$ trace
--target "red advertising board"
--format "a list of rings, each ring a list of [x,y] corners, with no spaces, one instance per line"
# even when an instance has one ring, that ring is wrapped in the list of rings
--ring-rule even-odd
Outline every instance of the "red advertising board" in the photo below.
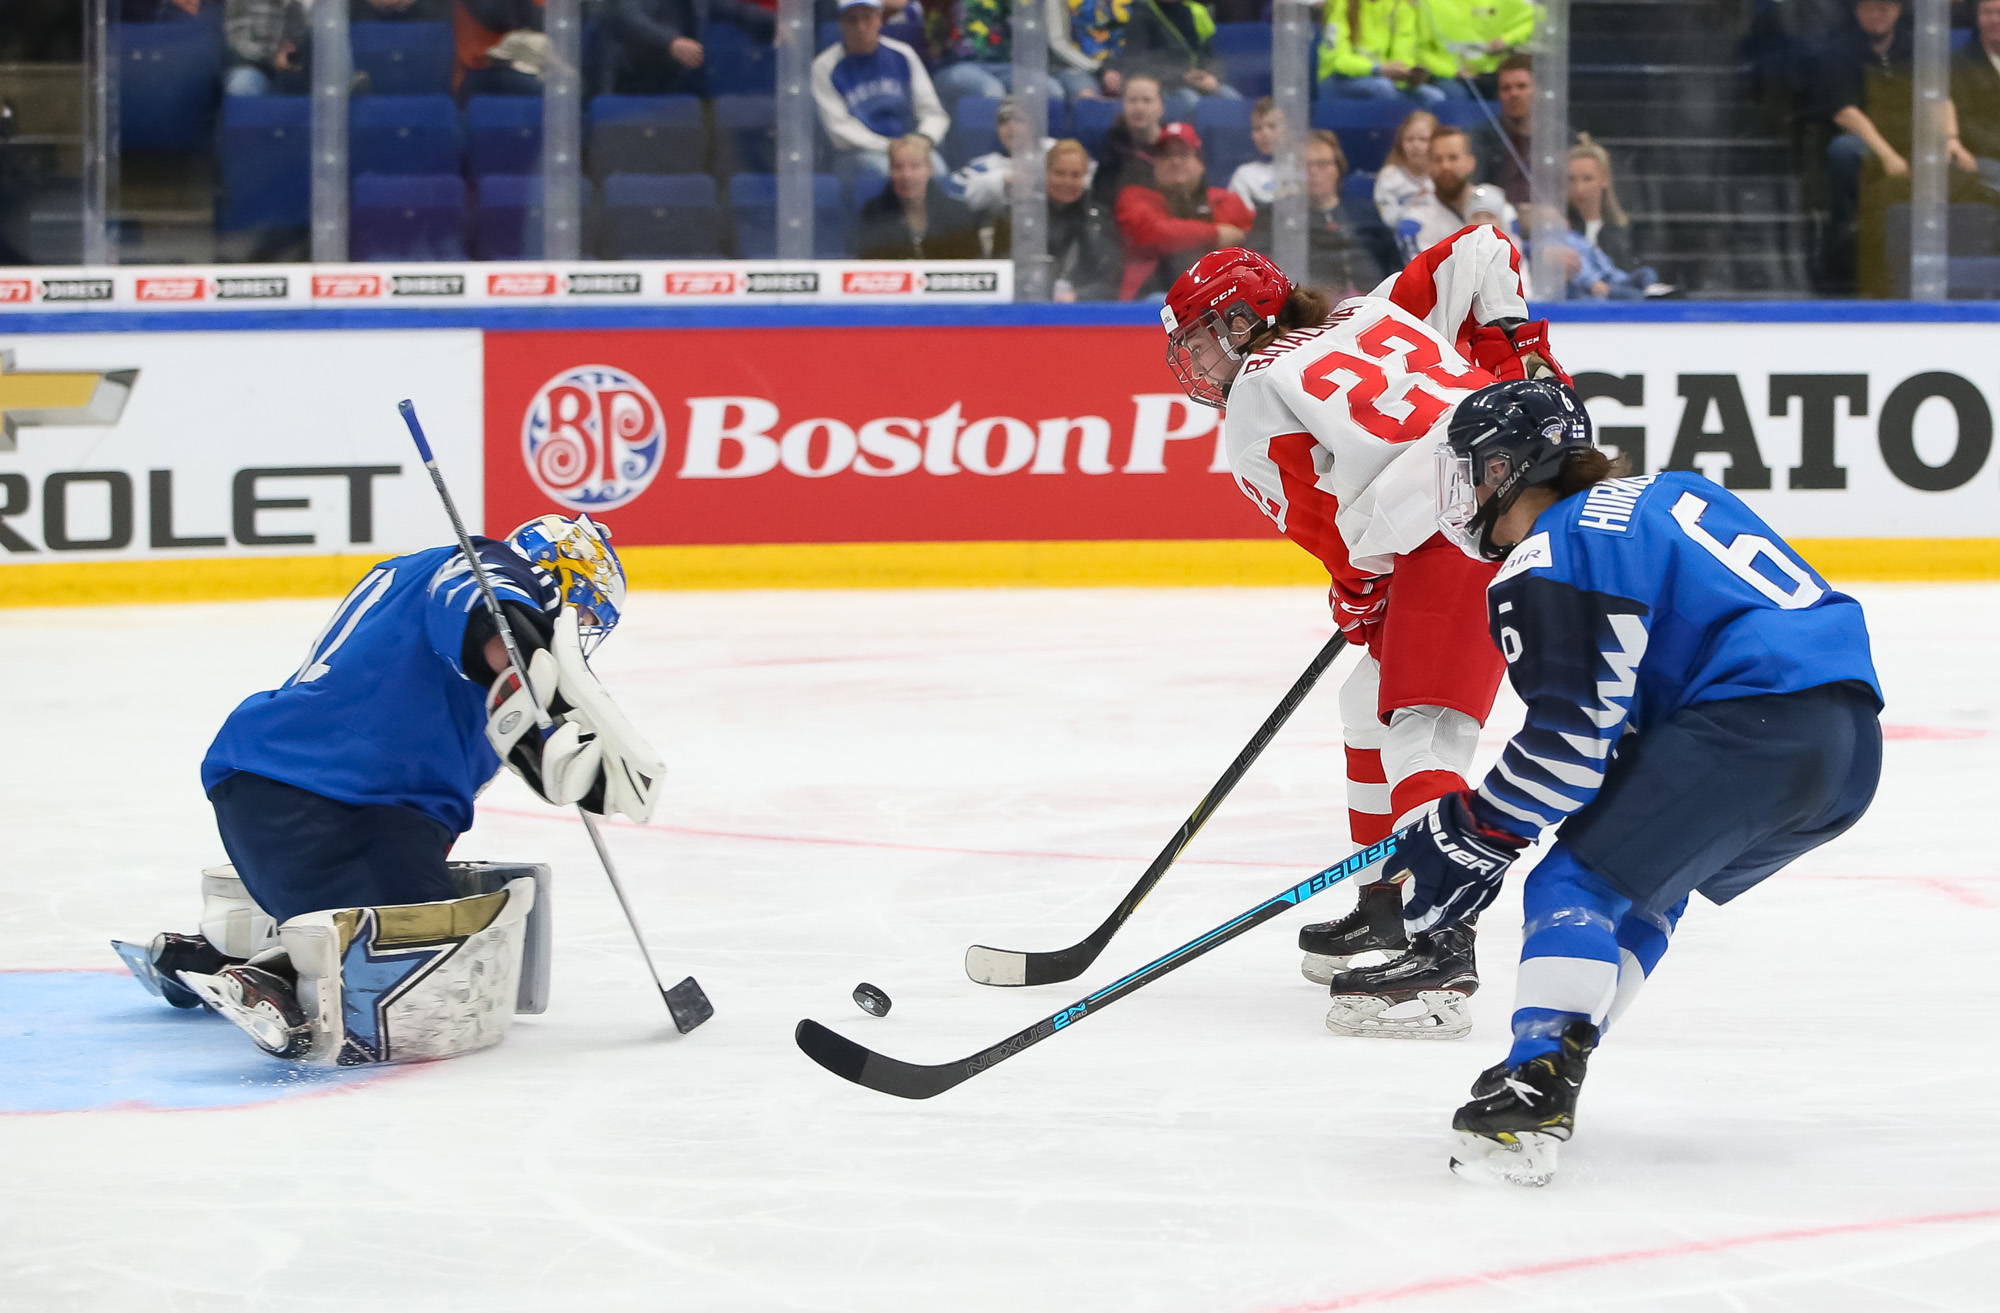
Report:
[[[851,328],[486,332],[486,524],[497,532],[539,513],[586,511],[612,525],[621,545],[1263,538],[1274,531],[1223,469],[1217,412],[1186,401],[1166,368],[1160,332],[1134,327],[1009,327],[1001,328]]]

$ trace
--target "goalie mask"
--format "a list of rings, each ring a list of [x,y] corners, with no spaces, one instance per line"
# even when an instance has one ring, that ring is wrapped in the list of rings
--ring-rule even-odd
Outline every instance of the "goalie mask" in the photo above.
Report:
[[[1450,419],[1446,444],[1438,449],[1438,523],[1445,536],[1476,560],[1504,560],[1513,545],[1496,545],[1491,537],[1496,523],[1529,487],[1557,481],[1570,454],[1594,447],[1590,417],[1566,386],[1540,381],[1510,381],[1483,388],[1461,403]]]
[[[1220,409],[1244,358],[1242,347],[1262,329],[1273,324],[1294,287],[1281,270],[1265,256],[1240,248],[1230,248],[1206,254],[1174,282],[1160,314],[1168,336],[1168,364],[1189,399]]]
[[[610,544],[610,530],[582,514],[574,520],[551,514],[532,519],[509,534],[507,541],[533,564],[554,577],[561,603],[577,607],[582,650],[588,656],[618,623],[626,595],[625,575],[619,558]]]

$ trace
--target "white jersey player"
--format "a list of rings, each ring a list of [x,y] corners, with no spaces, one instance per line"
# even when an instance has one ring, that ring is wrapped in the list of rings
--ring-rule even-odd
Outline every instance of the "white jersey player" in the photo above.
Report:
[[[1315,555],[1330,571],[1335,620],[1363,654],[1341,692],[1351,837],[1360,846],[1377,841],[1445,795],[1461,791],[1505,665],[1487,633],[1484,595],[1494,567],[1471,560],[1437,533],[1434,467],[1452,412],[1462,400],[1499,379],[1562,374],[1546,353],[1546,323],[1528,324],[1515,248],[1491,227],[1473,226],[1452,235],[1374,291],[1331,308],[1322,293],[1293,286],[1266,258],[1238,248],[1209,254],[1176,282],[1163,309],[1171,365],[1191,399],[1226,408],[1223,437],[1235,482],[1286,535]],[[1331,987],[1335,1001],[1328,1026],[1342,1034],[1456,1039],[1470,1030],[1464,999],[1477,988],[1470,924],[1411,941],[1404,934],[1399,889],[1381,882],[1363,887],[1353,914],[1300,932],[1307,978]],[[1381,967],[1350,971],[1356,958],[1369,953],[1397,954]],[[1394,1020],[1382,1014],[1414,1000],[1424,1011]]]

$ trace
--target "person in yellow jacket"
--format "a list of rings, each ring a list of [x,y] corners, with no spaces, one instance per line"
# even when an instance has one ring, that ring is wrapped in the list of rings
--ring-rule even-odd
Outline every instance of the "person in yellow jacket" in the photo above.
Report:
[[[1441,82],[1433,65],[1453,67],[1436,51],[1430,23],[1419,0],[1329,0],[1322,34],[1318,72],[1323,95],[1376,100],[1412,99],[1428,109],[1465,94],[1444,89],[1452,84],[1448,73]]]
[[[1492,99],[1494,78],[1500,64],[1510,53],[1525,48],[1533,33],[1537,10],[1533,0],[1419,0],[1424,15],[1416,61],[1438,83],[1464,86],[1464,80],[1475,80],[1483,97]]]

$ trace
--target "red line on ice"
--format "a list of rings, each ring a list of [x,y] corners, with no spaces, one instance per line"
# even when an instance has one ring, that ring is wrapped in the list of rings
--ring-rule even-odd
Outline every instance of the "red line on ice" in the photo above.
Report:
[[[1138,859],[1123,855],[1021,850],[999,850],[819,836],[800,836],[739,832],[670,825],[635,826],[625,823],[613,823],[617,829],[762,842],[836,846],[947,854],[1036,859],[1059,859],[1115,862],[1129,864]],[[495,807],[482,807],[482,812],[515,818],[563,822],[575,820],[573,813],[535,812]],[[1220,865],[1270,870],[1293,864],[1276,861],[1217,859],[1184,859],[1180,865]]]
[[[2000,1208],[1993,1208],[1783,1230],[1600,1254],[1448,1277],[1334,1297],[1328,1300],[1288,1306],[1272,1313],[1322,1313],[1394,1302],[1550,1274],[1744,1248],[1759,1245],[1939,1225],[2000,1220]]]

